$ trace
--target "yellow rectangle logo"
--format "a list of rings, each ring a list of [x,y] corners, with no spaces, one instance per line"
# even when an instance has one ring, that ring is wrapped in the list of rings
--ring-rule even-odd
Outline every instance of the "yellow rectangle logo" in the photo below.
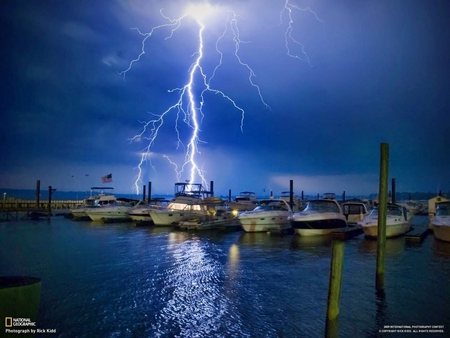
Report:
[[[5,327],[12,327],[12,317],[5,317]]]

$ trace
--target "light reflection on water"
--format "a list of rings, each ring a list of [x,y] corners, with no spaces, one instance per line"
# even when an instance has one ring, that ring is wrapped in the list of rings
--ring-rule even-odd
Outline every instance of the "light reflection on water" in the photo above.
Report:
[[[61,337],[88,337],[97,336],[120,337],[228,337],[232,336],[247,337],[309,337],[324,336],[330,265],[331,239],[327,237],[271,236],[266,233],[181,232],[159,227],[137,228],[129,224],[76,223],[63,219],[53,219],[50,224],[26,222],[0,224],[0,270],[3,275],[31,275],[43,278],[39,320],[41,327],[56,328]],[[450,330],[447,305],[450,301],[450,243],[439,242],[430,234],[420,246],[407,246],[403,237],[386,240],[386,291],[383,296],[375,292],[376,241],[366,239],[362,236],[346,241],[344,267],[338,328],[341,336],[376,337],[382,325],[445,325]]]

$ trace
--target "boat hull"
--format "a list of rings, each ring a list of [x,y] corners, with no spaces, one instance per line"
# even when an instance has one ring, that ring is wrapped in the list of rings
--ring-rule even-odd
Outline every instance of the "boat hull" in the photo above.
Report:
[[[150,215],[134,214],[129,214],[130,219],[134,222],[137,223],[141,224],[142,223],[152,223],[152,219]]]
[[[388,238],[400,236],[404,234],[409,231],[411,227],[409,222],[402,222],[404,223],[390,224],[386,224],[386,238]],[[378,236],[378,224],[364,224],[363,226],[362,224],[362,229],[366,237],[377,238]]]
[[[115,221],[121,221],[119,220],[127,221],[131,220],[128,213],[130,209],[129,207],[122,207],[109,209],[105,207],[106,208],[100,208],[95,210],[91,210],[87,211],[87,215],[91,218],[92,221],[99,222],[104,221],[102,222]]]
[[[325,219],[311,220],[301,220],[291,219],[291,225],[294,230],[296,234],[303,236],[321,236],[330,234],[333,231],[346,228],[347,224],[345,220],[341,218],[323,218]]]
[[[448,225],[432,224],[432,229],[436,238],[442,241],[450,242],[450,226]]]
[[[210,218],[206,217],[201,217],[193,219],[181,221],[176,227],[180,229],[193,230],[209,230],[216,229],[220,227],[234,226],[239,221],[235,218],[230,218],[225,216],[223,217],[214,217]]]
[[[273,230],[282,230],[291,228],[290,223],[286,216],[274,216],[266,217],[262,215],[253,217],[238,218],[244,231],[249,232],[265,232]]]
[[[149,213],[153,222],[155,226],[173,226],[178,224],[185,219],[194,217],[197,215],[195,211],[192,210],[188,211],[166,210],[151,210]]]

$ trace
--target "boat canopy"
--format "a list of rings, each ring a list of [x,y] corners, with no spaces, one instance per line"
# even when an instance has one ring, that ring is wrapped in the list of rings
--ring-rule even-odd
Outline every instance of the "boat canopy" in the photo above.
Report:
[[[307,202],[307,205],[304,211],[309,211],[322,212],[341,213],[341,211],[338,204],[333,200],[329,200],[323,199],[325,200],[312,200]]]

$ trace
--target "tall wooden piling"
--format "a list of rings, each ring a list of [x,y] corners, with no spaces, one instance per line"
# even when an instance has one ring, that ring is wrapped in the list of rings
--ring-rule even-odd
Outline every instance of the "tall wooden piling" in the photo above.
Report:
[[[48,204],[47,209],[48,207],[47,213],[48,217],[51,217],[51,207],[52,197],[52,193],[53,191],[52,186],[49,186],[48,189]]]
[[[293,180],[290,180],[290,185],[289,200],[289,204],[292,211],[293,209],[293,203],[294,205],[293,200]]]
[[[346,202],[346,195],[345,191],[343,191],[342,196],[342,201],[343,203]]]
[[[213,196],[214,196],[214,182],[212,181],[210,181],[210,195]]]
[[[231,202],[231,189],[229,189],[228,194],[228,202]]]
[[[151,200],[152,188],[152,182],[149,181],[148,184],[148,202],[149,204]]]
[[[142,201],[145,202],[146,198],[146,185],[143,185],[143,194]]]
[[[391,180],[391,188],[392,192],[391,203],[395,204],[396,202],[396,180],[397,179],[393,178]]]
[[[40,180],[37,180],[36,183],[36,210],[40,209],[39,208],[40,198]]]
[[[334,240],[332,243],[332,252],[330,272],[329,286],[327,310],[326,321],[326,337],[332,337],[336,336],[337,330],[337,320],[339,313],[339,305],[343,266],[345,242],[340,240]]]
[[[388,180],[389,158],[389,144],[385,143],[381,143],[380,148],[380,170],[379,193],[378,216],[377,249],[376,274],[376,290],[384,290],[385,259],[386,231],[386,220],[388,197]]]

